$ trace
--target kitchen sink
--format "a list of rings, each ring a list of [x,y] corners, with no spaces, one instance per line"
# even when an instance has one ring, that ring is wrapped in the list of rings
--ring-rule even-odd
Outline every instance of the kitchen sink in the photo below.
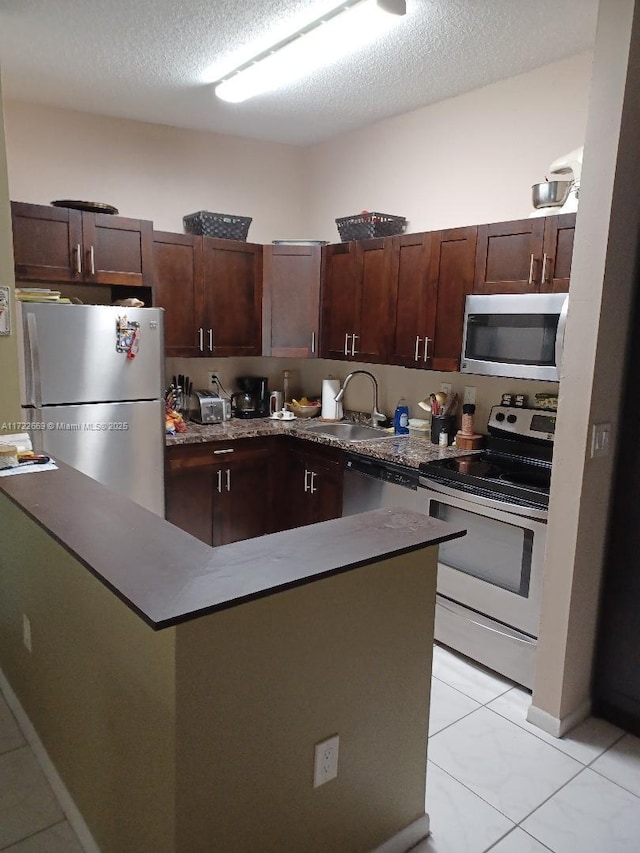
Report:
[[[309,425],[308,430],[315,433],[329,438],[333,438],[347,442],[360,442],[386,438],[394,438],[394,435],[382,429],[365,425],[346,422],[339,423],[317,424]]]

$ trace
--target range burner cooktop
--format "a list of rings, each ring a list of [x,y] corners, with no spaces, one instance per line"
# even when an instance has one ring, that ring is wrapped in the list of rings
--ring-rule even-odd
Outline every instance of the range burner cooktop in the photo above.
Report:
[[[490,436],[487,441],[487,450],[477,454],[471,454],[454,458],[440,459],[421,463],[419,467],[427,479],[455,489],[526,506],[548,507],[553,443],[552,427],[555,423],[555,416],[549,416],[536,410],[510,409],[494,406],[489,422]],[[502,428],[503,422],[509,423],[508,427]]]

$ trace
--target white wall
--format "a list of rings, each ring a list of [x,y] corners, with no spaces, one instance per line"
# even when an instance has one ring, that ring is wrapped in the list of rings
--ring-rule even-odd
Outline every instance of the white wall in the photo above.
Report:
[[[544,179],[549,162],[583,143],[592,56],[584,54],[367,127],[307,149],[37,106],[9,101],[4,106],[11,199],[46,204],[57,198],[78,198],[115,204],[123,215],[152,219],[158,229],[182,231],[182,215],[201,209],[253,216],[249,239],[259,243],[289,237],[339,240],[334,219],[367,209],[407,216],[410,232],[525,217],[531,212],[530,185]]]
[[[12,312],[11,321],[12,333],[7,336],[0,336],[0,432],[15,432],[20,430],[10,425],[20,419],[20,405],[18,383],[18,367],[15,325],[15,314]],[[0,86],[0,285],[9,287],[13,292],[14,282],[14,272],[12,238],[6,163],[2,107],[2,94]]]
[[[309,206],[301,191],[306,152],[302,148],[176,128],[7,101],[4,114],[11,200],[47,204],[56,199],[80,199],[113,204],[123,216],[153,220],[156,229],[183,232],[182,216],[201,209],[253,217],[248,239],[255,242],[269,242],[274,238],[305,237],[304,219]]]
[[[408,217],[410,232],[528,217],[531,210],[531,184],[544,180],[550,162],[584,143],[592,54],[584,54],[376,124],[313,147],[310,152],[309,190],[312,212],[310,236],[335,241],[337,234],[334,219],[366,209]]]

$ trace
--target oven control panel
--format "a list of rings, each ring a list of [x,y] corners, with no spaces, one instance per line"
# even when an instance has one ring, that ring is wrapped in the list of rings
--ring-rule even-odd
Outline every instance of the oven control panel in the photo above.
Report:
[[[491,410],[488,427],[490,433],[496,435],[509,435],[513,437],[518,437],[548,441],[553,441],[555,432],[556,413],[537,409],[531,409],[516,407],[494,406]]]

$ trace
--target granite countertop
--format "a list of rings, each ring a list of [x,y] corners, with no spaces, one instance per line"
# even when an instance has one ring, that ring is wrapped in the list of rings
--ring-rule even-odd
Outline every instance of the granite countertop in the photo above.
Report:
[[[155,630],[160,629],[375,562],[460,537],[467,531],[422,514],[399,508],[382,509],[213,548],[60,461],[58,470],[0,478],[0,491],[86,567],[99,580]],[[234,422],[222,428],[238,435]]]
[[[254,419],[234,419],[220,424],[204,425],[188,422],[186,432],[167,437],[166,442],[167,446],[184,445],[277,435],[289,435],[355,453],[417,469],[422,462],[465,455],[473,451],[462,450],[454,446],[445,448],[432,444],[429,437],[413,436],[394,436],[353,443],[319,435],[315,430],[319,423],[317,419],[298,419],[287,422],[265,418]]]

